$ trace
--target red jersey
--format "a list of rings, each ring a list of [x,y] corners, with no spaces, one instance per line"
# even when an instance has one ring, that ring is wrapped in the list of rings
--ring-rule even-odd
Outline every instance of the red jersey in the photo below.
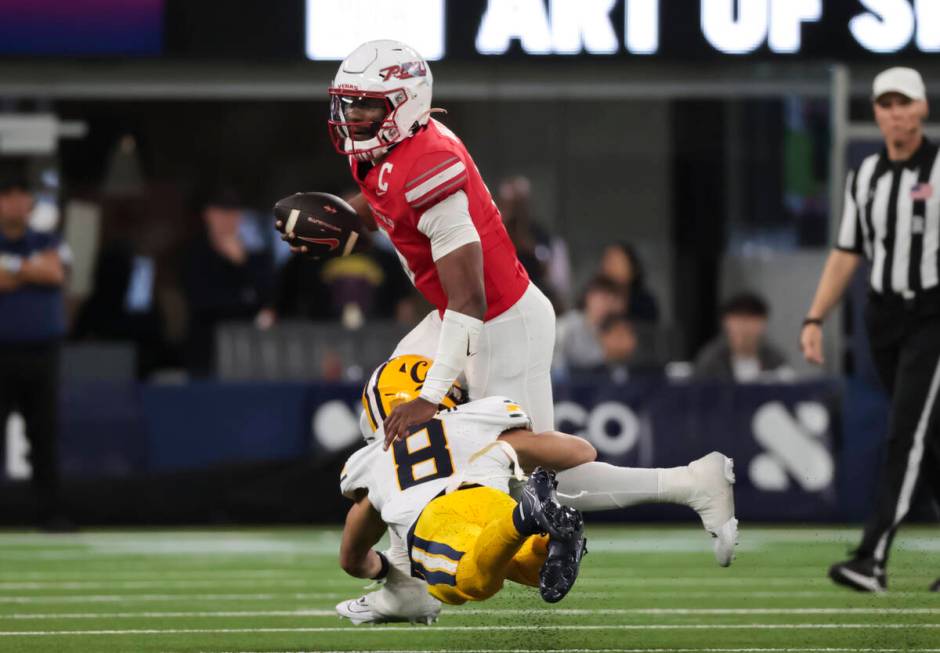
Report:
[[[421,294],[443,313],[448,300],[440,281],[432,256],[430,239],[417,228],[424,211],[461,189],[467,196],[470,216],[479,236],[483,252],[483,267],[487,309],[484,320],[492,319],[515,304],[528,287],[529,277],[516,255],[515,249],[504,226],[499,212],[471,157],[463,144],[447,127],[432,119],[425,128],[396,146],[362,178],[357,174],[357,162],[350,157],[353,174],[380,227],[386,232],[397,251],[407,274]]]

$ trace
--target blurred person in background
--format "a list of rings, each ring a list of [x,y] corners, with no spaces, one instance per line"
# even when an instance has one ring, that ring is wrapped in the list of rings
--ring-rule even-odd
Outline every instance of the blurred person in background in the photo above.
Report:
[[[187,300],[189,328],[186,359],[189,372],[195,376],[207,376],[212,372],[215,349],[215,328],[226,321],[252,321],[267,302],[273,281],[273,263],[270,255],[265,249],[249,247],[242,234],[243,206],[239,197],[232,189],[222,188],[211,193],[202,203],[201,215],[203,230],[187,253],[184,268],[184,290]]]
[[[34,199],[25,175],[18,168],[0,172],[0,428],[5,432],[10,413],[17,412],[22,415],[30,448],[29,457],[32,469],[32,480],[38,499],[37,517],[40,528],[51,531],[72,530],[72,525],[64,515],[60,492],[58,445],[59,364],[61,344],[66,328],[63,288],[69,251],[56,235],[36,232],[28,226]]]
[[[785,380],[792,377],[792,373],[782,352],[766,340],[766,333],[769,310],[765,301],[757,295],[750,293],[741,293],[727,300],[721,309],[722,333],[702,348],[696,358],[694,366],[694,377],[703,379],[742,383],[762,381]]]
[[[357,247],[355,253],[340,259],[317,260],[301,256],[291,256],[277,273],[270,305],[263,310],[269,313],[261,326],[269,326],[279,319],[336,320],[355,312],[365,318],[391,319],[403,324],[416,324],[421,320],[412,314],[418,307],[413,299],[413,287],[405,276],[401,274],[401,264],[386,237],[378,234],[370,234],[371,246]],[[354,312],[347,309],[351,304],[356,306]]]
[[[921,480],[931,483],[935,498],[940,499],[940,425],[938,421],[937,396],[940,385],[940,164],[940,149],[924,136],[923,123],[929,112],[925,85],[918,71],[910,68],[891,68],[874,77],[872,99],[874,118],[884,138],[884,149],[868,157],[847,175],[843,214],[835,246],[829,254],[799,338],[807,361],[823,364],[822,322],[841,299],[863,257],[871,262],[865,317],[874,364],[891,400],[887,452],[874,508],[866,524],[861,543],[850,559],[830,566],[829,575],[833,581],[860,591],[880,592],[887,589],[886,566],[896,530],[909,511],[915,488]],[[930,589],[940,592],[940,579]]]
[[[644,269],[634,247],[627,242],[616,242],[606,246],[602,254],[598,273],[618,284],[622,289],[626,306],[626,314],[632,320],[637,322],[656,323],[659,318],[658,302],[646,287]]]
[[[552,236],[540,222],[532,217],[531,182],[527,177],[519,175],[508,178],[500,182],[496,201],[508,233],[516,249],[518,258],[527,271],[532,281],[549,297],[558,312],[565,306],[570,293],[570,263],[567,246],[563,240]]]
[[[135,254],[129,242],[117,240],[102,248],[96,260],[92,294],[80,305],[72,330],[72,337],[77,340],[118,341],[132,342],[136,349],[138,378],[144,378],[161,366],[166,356],[166,344],[164,334],[164,317],[155,295],[156,268],[153,258]]]
[[[601,323],[599,328],[600,342],[603,353],[603,364],[598,370],[607,374],[612,382],[620,384],[627,382],[631,375],[639,371],[632,364],[638,345],[638,339],[631,321],[625,313],[614,313],[606,317]]]
[[[557,372],[596,368],[604,363],[604,353],[600,338],[600,328],[603,321],[612,314],[625,312],[625,299],[621,286],[606,277],[598,276],[591,280],[584,292],[579,308],[567,312],[558,319],[556,329],[556,344],[554,366]]]

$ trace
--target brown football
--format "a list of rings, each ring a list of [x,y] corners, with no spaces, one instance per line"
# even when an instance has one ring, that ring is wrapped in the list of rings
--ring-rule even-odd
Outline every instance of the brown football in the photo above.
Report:
[[[306,246],[307,255],[316,258],[344,256],[352,252],[359,238],[361,222],[354,209],[345,201],[339,197],[326,193],[318,192],[294,193],[280,200],[274,206],[275,219],[280,226],[275,227],[284,234],[294,234],[288,241],[294,247]]]

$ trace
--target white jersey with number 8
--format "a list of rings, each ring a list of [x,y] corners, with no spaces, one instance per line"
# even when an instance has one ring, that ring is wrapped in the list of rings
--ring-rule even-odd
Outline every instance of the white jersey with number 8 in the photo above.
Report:
[[[452,489],[462,482],[475,483],[508,492],[508,480],[513,474],[511,459],[503,449],[498,447],[487,449],[503,432],[517,428],[530,428],[530,419],[523,409],[511,399],[494,396],[471,402],[439,413],[434,419],[413,429],[408,437],[383,451],[384,433],[381,428],[376,434],[377,440],[354,453],[347,461],[341,474],[340,485],[343,495],[354,499],[358,491],[366,491],[371,504],[381,513],[384,522],[403,538],[429,502],[447,489]]]

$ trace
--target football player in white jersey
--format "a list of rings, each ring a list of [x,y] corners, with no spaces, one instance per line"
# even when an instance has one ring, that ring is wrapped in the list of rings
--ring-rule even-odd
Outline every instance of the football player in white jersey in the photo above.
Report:
[[[669,503],[689,506],[697,511],[707,532],[713,536],[716,560],[724,567],[731,563],[737,539],[737,521],[734,516],[732,461],[719,453],[714,452],[685,466],[667,469],[624,468],[596,462],[591,465],[602,476],[587,487],[579,476],[561,470],[557,476],[559,501],[567,506],[576,503],[580,510],[606,510],[614,503],[619,507],[648,503]],[[441,607],[411,575],[411,563],[396,532],[401,526],[390,528],[393,545],[383,557],[390,563],[384,586],[377,591],[337,604],[337,612],[357,624],[396,621],[433,622]],[[394,406],[419,394],[431,360],[417,355],[401,355],[380,366],[373,374],[365,388],[362,399],[364,408],[361,424],[366,442],[381,442],[384,438],[382,423]],[[468,436],[476,447],[483,439],[491,443],[500,433],[493,434],[494,424],[505,424],[506,416],[503,399],[485,400],[470,403],[474,410],[463,410],[460,429],[447,437],[456,443]],[[528,467],[540,465],[560,470],[582,466],[587,460],[561,446],[553,456],[551,446],[526,451]],[[412,444],[408,450],[425,458],[410,460],[419,477],[440,473],[440,466],[428,448]],[[513,437],[524,435],[534,443],[544,435],[567,438],[566,442],[586,442],[581,439],[552,432],[534,434],[526,424],[509,422]],[[463,389],[455,384],[442,402],[443,408],[453,408],[463,401]],[[605,489],[603,474],[617,474],[617,490]],[[393,509],[387,513],[383,504],[382,516],[391,524],[396,518]],[[423,445],[430,436],[421,435]]]
[[[490,397],[444,410],[386,450],[378,440],[352,454],[341,474],[341,492],[355,502],[346,519],[340,556],[342,568],[355,577],[382,579],[391,569],[387,557],[372,549],[388,526],[407,545],[412,576],[425,580],[429,594],[444,603],[460,604],[470,600],[484,600],[496,593],[507,579],[538,587],[544,600],[555,603],[566,595],[577,577],[584,546],[582,517],[574,508],[560,506],[555,495],[554,472],[540,468],[533,473],[516,503],[509,495],[509,478],[521,476],[520,468],[532,471],[534,462],[561,467],[593,461],[597,453],[586,440],[558,433],[533,434],[528,428],[531,421],[519,405],[504,397]]]

